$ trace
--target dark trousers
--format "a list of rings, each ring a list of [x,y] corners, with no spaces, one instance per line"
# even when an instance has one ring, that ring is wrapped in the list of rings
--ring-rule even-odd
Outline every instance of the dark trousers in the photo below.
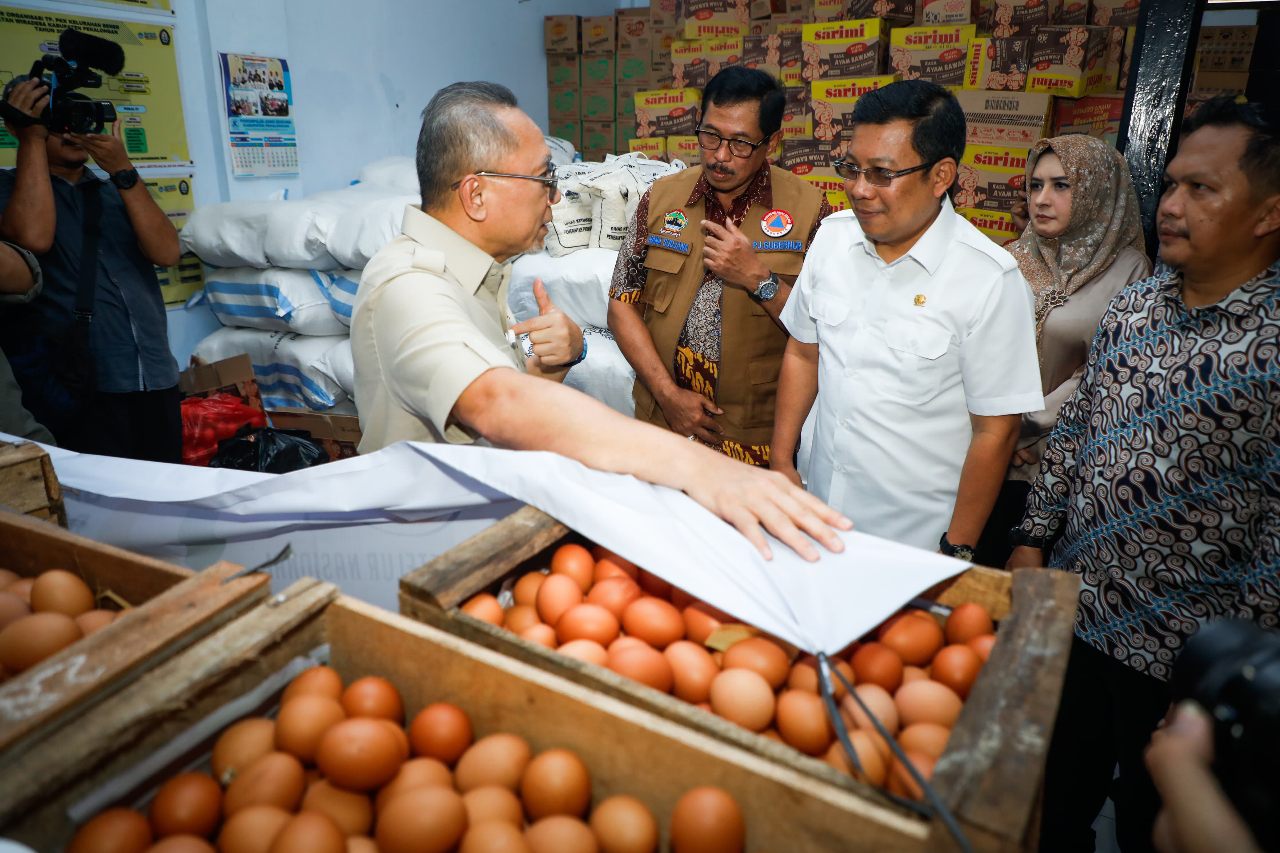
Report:
[[[1086,853],[1095,849],[1093,825],[1109,793],[1115,806],[1117,842],[1124,853],[1152,850],[1152,828],[1161,802],[1143,762],[1143,753],[1156,726],[1168,710],[1170,696],[1167,684],[1133,669],[1074,638],[1062,698],[1047,760],[1040,850]]]
[[[975,560],[980,565],[1004,569],[1012,550],[1009,537],[1010,531],[1021,523],[1031,487],[1031,483],[1015,480],[1005,480],[977,544]]]
[[[161,462],[182,463],[181,393],[176,386],[169,389],[123,393],[96,393],[85,409],[85,415],[70,422],[51,426],[60,447],[77,452]]]

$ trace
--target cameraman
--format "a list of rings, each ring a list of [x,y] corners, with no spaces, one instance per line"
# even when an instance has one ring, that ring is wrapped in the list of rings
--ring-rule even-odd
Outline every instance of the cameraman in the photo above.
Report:
[[[20,247],[0,240],[0,311],[4,311],[7,304],[24,304],[38,295],[41,285],[40,270],[33,255]],[[47,429],[35,421],[23,405],[21,392],[4,353],[0,350],[0,432],[48,444],[56,443]]]
[[[49,102],[48,86],[40,79],[27,79],[12,88],[6,101],[29,121],[5,123],[18,142],[17,169],[0,171],[0,236],[37,254],[44,276],[43,290],[25,309],[8,311],[0,319],[0,337],[32,414],[50,429],[61,446],[75,451],[158,461],[181,462],[181,430],[178,367],[168,345],[166,313],[153,266],[176,265],[181,254],[175,229],[150,196],[125,152],[118,120],[109,134],[52,133],[39,119]],[[76,299],[85,283],[93,289],[92,313],[87,340],[76,317]],[[94,193],[100,201],[96,258],[87,262],[81,250],[89,232]],[[91,158],[109,176],[108,182],[99,179],[85,167]],[[94,273],[81,275],[83,262],[94,263]]]

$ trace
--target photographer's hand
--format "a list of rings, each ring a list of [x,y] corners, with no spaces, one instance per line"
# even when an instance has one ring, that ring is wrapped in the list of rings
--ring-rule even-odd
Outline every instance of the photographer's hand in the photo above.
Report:
[[[33,119],[37,119],[49,104],[49,87],[42,79],[30,78],[14,86],[6,102],[15,110]],[[39,141],[41,145],[48,134],[47,128],[41,123],[37,121],[18,128],[6,120],[5,126],[9,133],[18,138],[20,142]]]
[[[38,255],[48,252],[53,244],[56,227],[56,218],[46,143],[48,136],[47,128],[39,121],[16,128],[6,121],[6,128],[17,138],[16,177],[11,194],[0,218],[0,236]],[[9,107],[31,118],[39,117],[49,103],[49,89],[43,80],[29,78],[15,85],[6,100]]]
[[[109,175],[132,168],[122,137],[122,121],[118,120],[112,124],[111,134],[81,134],[71,133],[67,134],[71,139],[86,150],[97,165]]]

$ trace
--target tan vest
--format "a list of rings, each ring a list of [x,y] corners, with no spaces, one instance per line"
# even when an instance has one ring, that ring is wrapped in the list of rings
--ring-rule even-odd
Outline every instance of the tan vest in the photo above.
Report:
[[[705,217],[705,200],[690,207],[686,204],[703,170],[697,166],[660,180],[651,187],[648,213],[647,280],[642,296],[645,322],[662,363],[671,371],[678,342],[704,274],[702,221]],[[760,305],[741,289],[726,285],[722,291],[721,346],[716,402],[725,413],[717,417],[727,437],[747,445],[766,445],[771,441],[780,364],[788,337]],[[823,198],[821,191],[785,170],[770,166],[773,208],[791,215],[792,227],[784,234],[772,237],[764,231],[764,217],[771,211],[756,203],[749,208],[740,227],[768,268],[787,283],[793,283],[802,266],[805,245],[817,220]],[[634,386],[637,418],[670,429],[660,408],[647,388],[638,380]],[[686,223],[680,228],[680,214]]]

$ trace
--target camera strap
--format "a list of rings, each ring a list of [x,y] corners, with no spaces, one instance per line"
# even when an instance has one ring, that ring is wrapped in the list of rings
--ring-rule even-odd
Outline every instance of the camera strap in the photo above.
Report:
[[[78,284],[74,315],[76,326],[81,326],[87,342],[88,336],[88,327],[93,318],[98,266],[97,260],[102,208],[99,181],[95,178],[81,182],[78,187],[84,198],[82,241]]]

